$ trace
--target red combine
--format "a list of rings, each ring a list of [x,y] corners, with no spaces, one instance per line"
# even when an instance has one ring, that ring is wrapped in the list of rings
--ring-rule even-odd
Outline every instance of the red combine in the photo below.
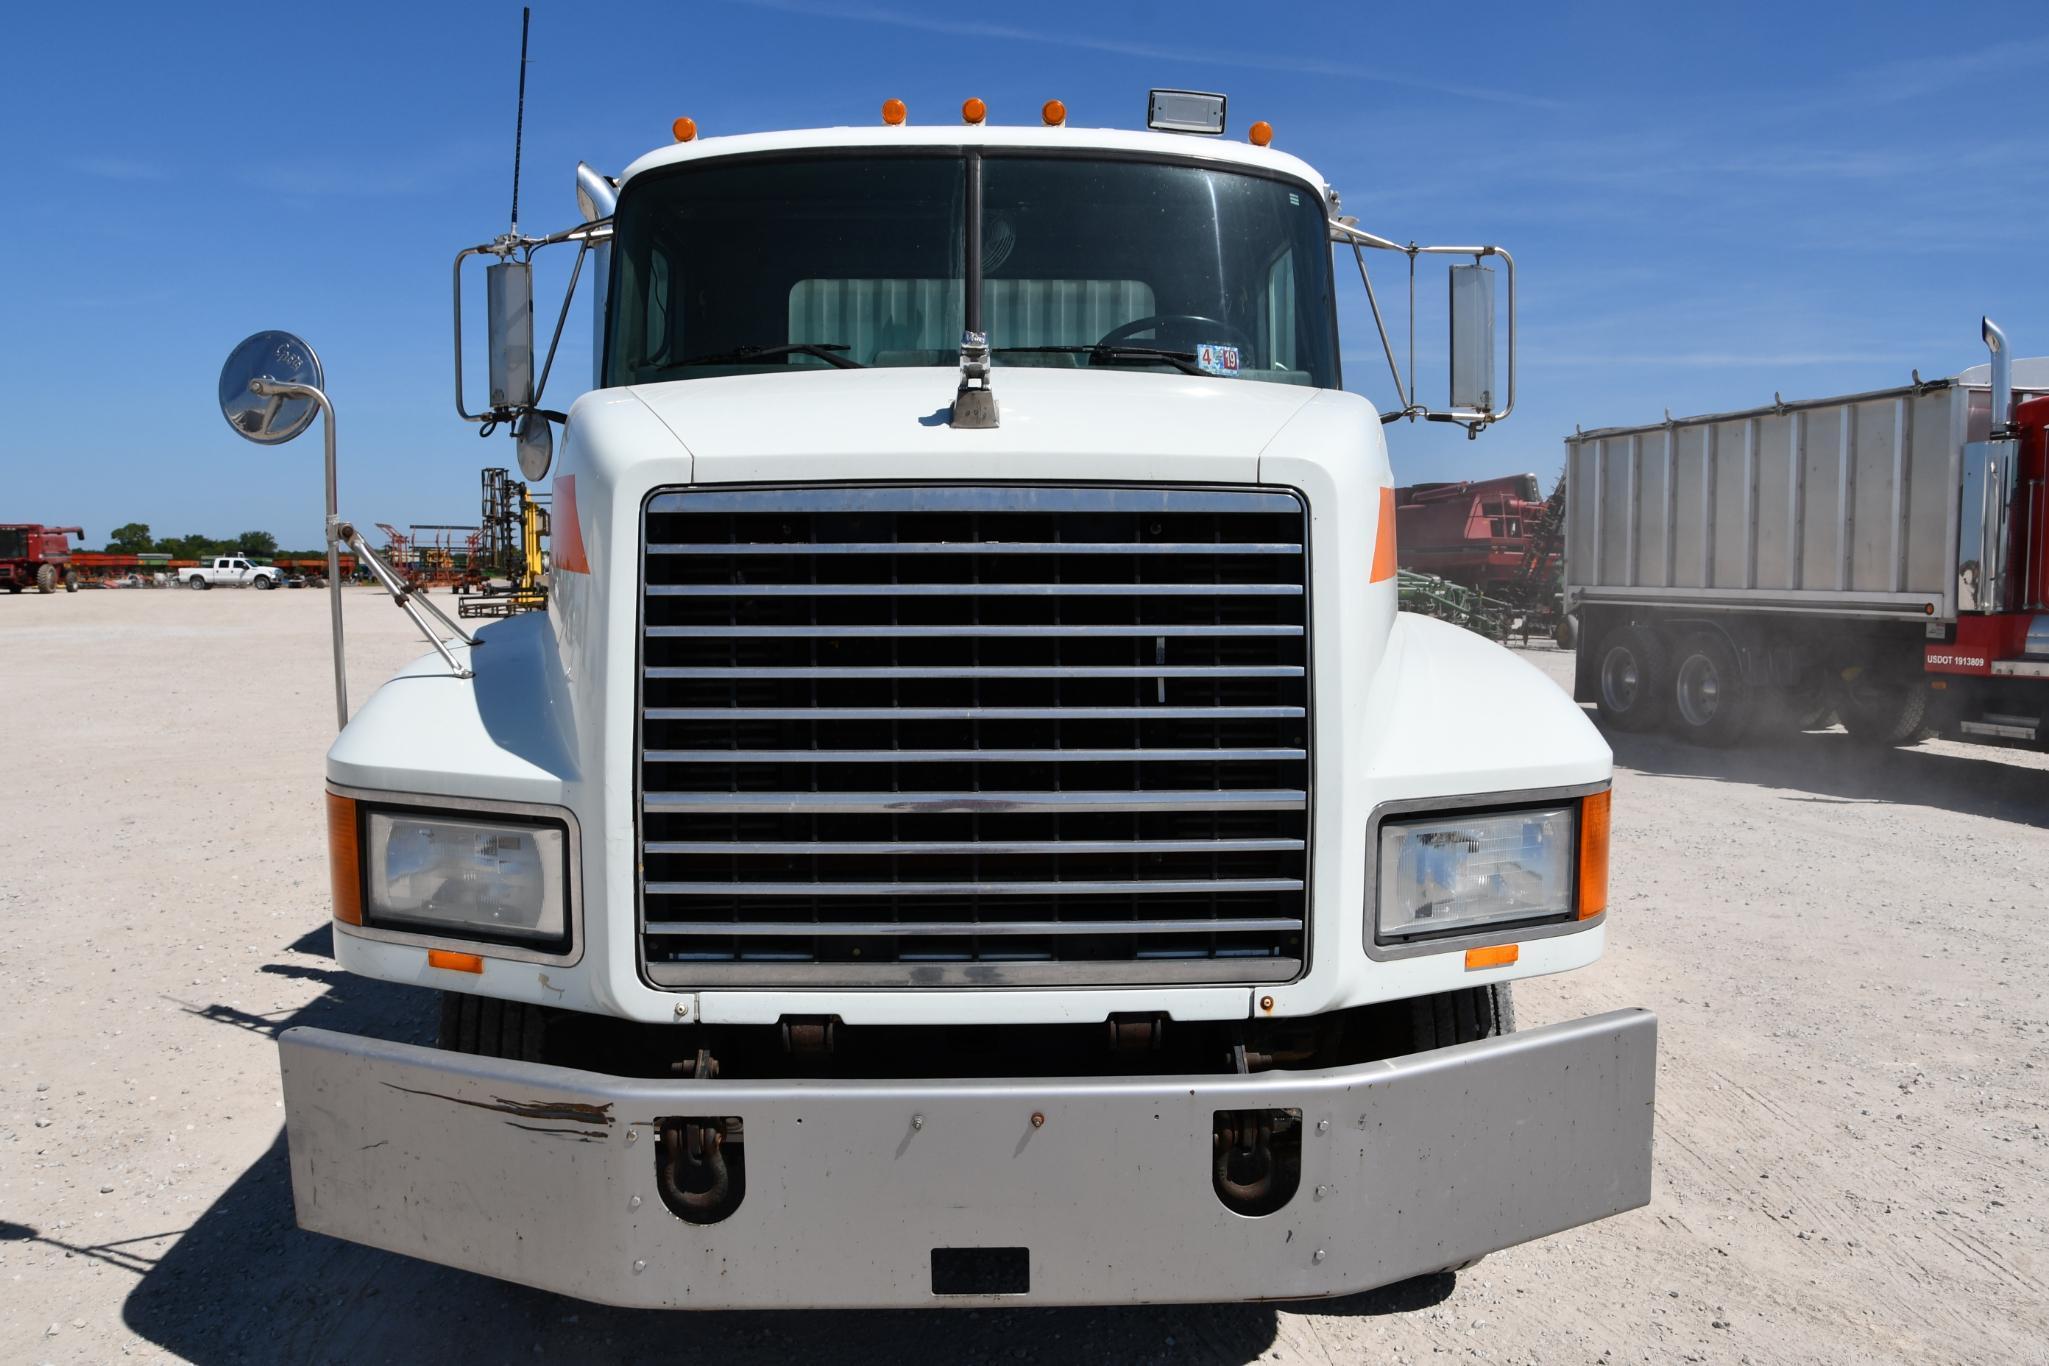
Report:
[[[1525,564],[1533,536],[1542,524],[1547,505],[1535,474],[1519,474],[1482,481],[1420,484],[1396,489],[1397,547],[1401,567],[1432,574],[1504,599],[1528,572]],[[1536,568],[1540,580],[1555,576],[1559,547],[1554,544]]]
[[[69,591],[77,591],[78,575],[70,566],[71,552],[69,536],[84,537],[83,529],[76,526],[56,527],[37,524],[0,524],[0,584],[10,593],[18,593],[31,586],[45,594],[54,592],[60,583]]]

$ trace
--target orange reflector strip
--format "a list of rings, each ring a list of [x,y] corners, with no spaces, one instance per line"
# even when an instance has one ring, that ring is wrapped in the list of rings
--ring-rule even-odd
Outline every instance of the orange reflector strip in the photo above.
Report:
[[[1581,799],[1578,882],[1578,919],[1588,919],[1604,913],[1608,899],[1611,792],[1604,790]]]
[[[964,123],[971,125],[979,125],[985,122],[987,114],[987,104],[980,98],[971,97],[963,102],[962,111]]]
[[[1380,505],[1369,581],[1375,583],[1396,578],[1397,573],[1395,491],[1390,486],[1380,489]]]
[[[328,792],[326,799],[330,869],[333,900],[333,918],[343,923],[360,926],[362,922],[361,886],[361,863],[358,839],[356,801]]]
[[[885,101],[881,108],[882,121],[888,126],[902,126],[907,120],[907,105],[900,99],[892,98]]]
[[[1048,126],[1063,126],[1067,118],[1067,108],[1061,100],[1052,99],[1045,102],[1042,108],[1042,122]]]
[[[697,134],[697,128],[693,118],[683,116],[674,120],[672,124],[672,133],[675,141],[679,143],[686,143],[694,140]]]
[[[1248,131],[1249,140],[1253,145],[1264,148],[1270,145],[1273,137],[1273,129],[1270,123],[1263,121],[1259,121],[1252,124]]]
[[[1519,944],[1507,944],[1466,950],[1464,967],[1469,970],[1508,966],[1516,963],[1519,958]]]
[[[483,959],[478,955],[438,949],[430,949],[427,956],[430,967],[453,971],[481,974],[483,970]]]

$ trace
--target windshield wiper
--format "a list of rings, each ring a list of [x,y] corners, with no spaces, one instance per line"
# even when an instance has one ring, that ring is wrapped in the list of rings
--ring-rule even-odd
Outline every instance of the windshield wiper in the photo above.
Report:
[[[673,362],[662,368],[723,364],[740,364],[793,354],[812,356],[840,369],[865,368],[864,364],[836,354],[850,349],[847,344],[807,343],[792,343],[770,346],[744,345],[727,352],[695,356]]]
[[[993,348],[993,354],[1064,354],[1087,355],[1092,363],[1105,365],[1165,363],[1192,375],[1209,374],[1195,363],[1195,354],[1191,351],[1177,351],[1147,346],[1118,343],[1119,344],[1059,345]]]

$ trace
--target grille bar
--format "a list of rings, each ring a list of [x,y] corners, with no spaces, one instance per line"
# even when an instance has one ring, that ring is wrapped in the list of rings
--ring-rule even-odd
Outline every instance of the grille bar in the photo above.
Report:
[[[1305,707],[1121,707],[1108,708],[950,707],[761,708],[735,706],[706,708],[649,707],[642,713],[647,720],[997,720],[1157,720],[1290,719],[1307,717]]]
[[[647,678],[676,679],[730,679],[737,675],[757,678],[820,679],[1046,678],[1135,678],[1168,677],[1183,678],[1300,677],[1306,672],[1301,666],[1175,665],[1075,666],[906,666],[872,667],[800,666],[648,667]]]
[[[995,624],[967,623],[952,625],[758,625],[650,626],[645,633],[651,638],[744,639],[871,637],[929,638],[982,638],[1117,637],[1144,638],[1301,636],[1304,632],[1303,626],[1282,624],[1146,625],[1047,625],[1015,626]]]
[[[1011,582],[977,583],[833,583],[766,584],[738,582],[722,584],[684,584],[650,585],[646,591],[653,596],[718,597],[764,597],[783,596],[805,598],[852,596],[971,598],[999,596],[1052,597],[1159,597],[1300,596],[1304,590],[1300,585],[1256,583],[1247,584],[1127,583],[1037,583]]]
[[[1030,937],[1103,934],[1168,935],[1199,933],[1238,933],[1301,930],[1300,919],[1281,917],[1250,917],[1234,919],[1135,920],[1108,922],[1011,921],[835,922],[824,925],[814,922],[650,922],[648,933],[669,935],[797,938],[815,935],[823,931],[867,937]]]
[[[1293,748],[1105,749],[961,749],[943,750],[649,750],[643,756],[646,762],[681,763],[789,763],[795,761],[830,763],[1115,762],[1211,762],[1297,760],[1304,758],[1307,751]]]
[[[644,518],[639,771],[642,949],[647,979],[657,985],[1033,986],[1286,981],[1302,971],[1306,934],[1309,774],[1306,514],[1296,496],[1271,490],[948,485],[672,490],[650,499]]]
[[[1165,790],[1132,792],[1079,791],[985,792],[744,792],[722,793],[674,792],[646,794],[647,811],[685,808],[703,811],[744,812],[1061,812],[1065,811],[1120,812],[1183,808],[1213,811],[1232,810],[1299,809],[1307,805],[1305,791]]]
[[[861,543],[683,543],[653,544],[648,547],[649,555],[719,555],[723,556],[798,555],[1183,555],[1300,555],[1303,546],[1289,543],[1027,542],[865,542]]]
[[[643,847],[648,855],[876,855],[899,856],[979,854],[995,855],[1034,854],[1230,853],[1243,852],[1296,851],[1306,848],[1305,840],[1285,838],[1243,838],[1200,840],[905,841],[649,841]]]

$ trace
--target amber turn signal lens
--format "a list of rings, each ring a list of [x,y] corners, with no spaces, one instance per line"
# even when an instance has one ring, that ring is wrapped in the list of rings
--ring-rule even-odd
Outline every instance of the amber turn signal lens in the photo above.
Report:
[[[1580,817],[1577,917],[1582,920],[1601,915],[1606,909],[1608,898],[1611,792],[1605,789],[1582,799]]]
[[[907,105],[900,99],[892,98],[885,101],[881,108],[882,121],[888,126],[902,126],[907,120]]]
[[[361,864],[358,838],[356,801],[328,792],[326,799],[330,869],[333,900],[333,918],[343,923],[360,926],[362,921]]]
[[[1249,140],[1253,145],[1264,148],[1270,145],[1273,137],[1273,129],[1269,122],[1259,121],[1252,124],[1248,131]]]
[[[697,128],[693,119],[687,116],[676,118],[672,124],[672,133],[676,142],[685,143],[693,141],[697,134]]]
[[[1502,945],[1468,949],[1464,957],[1464,965],[1467,971],[1514,965],[1519,960],[1519,944]]]
[[[987,106],[983,100],[972,97],[963,102],[962,113],[964,123],[971,125],[983,124],[987,116]]]
[[[1064,126],[1067,116],[1066,106],[1061,100],[1052,99],[1045,102],[1042,108],[1042,122],[1048,126]]]
[[[429,967],[475,974],[481,974],[483,970],[483,959],[478,955],[447,950],[430,949],[427,956]]]

